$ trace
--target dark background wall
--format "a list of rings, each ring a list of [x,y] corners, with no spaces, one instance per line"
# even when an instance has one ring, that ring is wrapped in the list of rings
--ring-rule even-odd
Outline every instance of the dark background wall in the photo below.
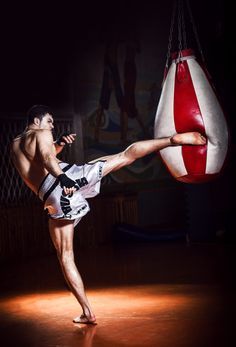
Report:
[[[77,71],[78,77],[87,78],[82,69],[85,60],[89,55],[93,64],[90,71],[95,71],[98,61],[99,45],[103,44],[108,36],[115,36],[120,40],[125,40],[130,32],[134,31],[147,43],[152,46],[153,51],[149,53],[149,62],[153,69],[153,77],[159,82],[166,56],[172,8],[172,0],[163,1],[148,1],[139,3],[126,1],[90,3],[80,2],[69,2],[62,5],[51,2],[33,2],[27,5],[17,2],[1,5],[0,44],[1,52],[0,63],[1,85],[1,103],[0,110],[25,111],[29,105],[39,102],[49,104],[56,107],[68,107],[71,101],[71,81]],[[233,63],[232,49],[233,39],[233,31],[232,6],[229,1],[218,0],[198,1],[190,1],[190,2],[207,62],[220,94],[226,99],[225,106],[231,110],[233,81],[232,75]],[[86,70],[88,79],[91,73]],[[155,66],[153,61],[157,57]]]
[[[23,113],[33,104],[40,103],[50,105],[53,109],[68,112],[75,110],[83,114],[84,106],[87,99],[91,98],[91,90],[87,87],[100,82],[104,43],[111,36],[123,43],[133,32],[141,40],[142,54],[138,61],[139,77],[137,86],[139,90],[147,88],[144,82],[156,83],[160,87],[166,57],[172,8],[172,0],[162,1],[146,1],[141,3],[124,1],[87,3],[38,3],[24,4],[20,2],[5,4],[1,10],[0,33],[0,101],[0,112],[6,114]],[[232,137],[230,159],[226,172],[222,179],[213,184],[196,188],[190,185],[186,188],[189,206],[192,212],[201,205],[200,216],[205,220],[212,221],[221,215],[219,224],[231,230],[235,224],[233,202],[234,180],[233,164],[235,153],[235,105],[234,100],[235,60],[232,51],[234,37],[232,12],[232,4],[228,1],[218,0],[202,1],[190,1],[208,68],[227,114]],[[190,217],[193,228],[192,232],[196,240],[196,234],[201,229],[205,232],[216,227],[211,223],[200,222],[199,214],[191,213]],[[145,192],[139,203],[140,212],[145,211],[147,197]],[[149,193],[152,210],[155,203],[155,193]],[[142,225],[145,220],[145,213],[139,217]],[[160,206],[164,206],[160,200]]]

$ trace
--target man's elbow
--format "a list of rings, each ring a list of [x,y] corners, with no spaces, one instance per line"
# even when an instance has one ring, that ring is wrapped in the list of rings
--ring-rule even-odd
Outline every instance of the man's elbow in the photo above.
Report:
[[[50,153],[51,154],[46,154],[42,156],[42,162],[45,167],[50,163],[55,160],[56,160],[56,159],[55,155]]]

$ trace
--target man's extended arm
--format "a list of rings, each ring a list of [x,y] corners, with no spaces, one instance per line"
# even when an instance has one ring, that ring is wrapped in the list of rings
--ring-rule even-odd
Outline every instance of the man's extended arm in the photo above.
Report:
[[[58,154],[63,150],[64,146],[68,144],[71,145],[75,140],[76,134],[63,133],[54,143],[55,149],[56,150],[56,154]]]

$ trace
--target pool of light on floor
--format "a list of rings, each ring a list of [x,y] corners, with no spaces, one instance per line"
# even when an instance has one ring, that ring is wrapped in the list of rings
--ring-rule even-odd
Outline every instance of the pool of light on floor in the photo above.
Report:
[[[201,322],[204,317],[204,311],[212,297],[194,285],[158,285],[127,286],[93,289],[87,291],[88,298],[96,315],[98,324],[96,327],[86,326],[72,323],[72,319],[80,314],[81,310],[73,295],[66,290],[60,291],[34,293],[7,297],[0,300],[0,310],[8,320],[29,322],[35,335],[40,336],[41,344],[44,340],[44,346],[62,346],[69,345],[78,347],[78,342],[82,347],[119,346],[154,346],[158,344],[165,347],[165,341],[171,341],[173,336],[179,336],[178,339],[187,338],[197,322]]]

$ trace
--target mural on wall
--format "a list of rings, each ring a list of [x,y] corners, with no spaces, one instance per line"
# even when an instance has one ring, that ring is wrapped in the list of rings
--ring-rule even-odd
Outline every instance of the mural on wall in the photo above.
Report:
[[[155,75],[151,82],[150,77],[145,74],[145,66],[140,58],[142,54],[139,41],[133,37],[126,40],[109,40],[103,47],[100,70],[100,77],[93,90],[90,95],[86,103],[86,113],[83,118],[85,158],[88,161],[103,156],[120,152],[133,142],[153,138],[153,131],[154,121],[158,99],[160,92],[160,87],[155,81]],[[152,181],[159,178],[160,171],[163,166],[159,157],[157,154],[152,154],[137,161],[131,165],[109,175],[109,182],[120,183],[126,183]]]

